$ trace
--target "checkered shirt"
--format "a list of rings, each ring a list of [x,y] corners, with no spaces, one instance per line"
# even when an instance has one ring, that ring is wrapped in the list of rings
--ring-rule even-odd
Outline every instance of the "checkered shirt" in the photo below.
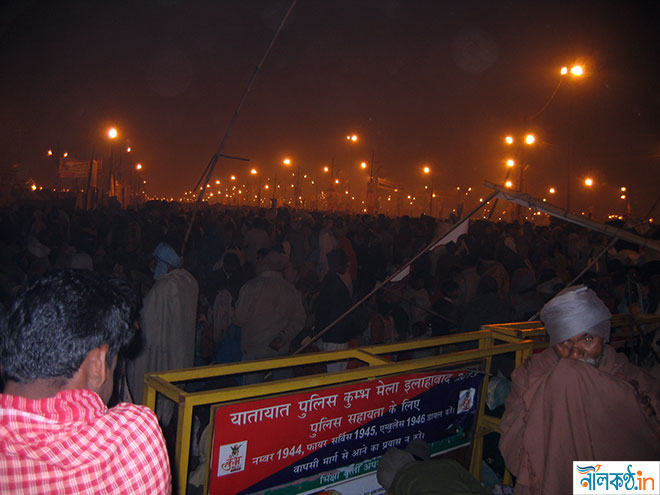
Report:
[[[172,488],[168,457],[162,433],[154,413],[146,407],[123,403],[108,410],[99,395],[89,390],[65,390],[50,398],[35,400],[0,393],[0,494],[171,494]]]

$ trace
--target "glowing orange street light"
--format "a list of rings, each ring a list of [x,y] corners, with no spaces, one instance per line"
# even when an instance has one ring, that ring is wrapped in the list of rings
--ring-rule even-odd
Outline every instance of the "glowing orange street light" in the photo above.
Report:
[[[118,134],[118,132],[116,128],[113,127],[108,130],[108,137],[111,139],[113,139],[117,138]]]
[[[623,193],[620,197],[620,199],[624,200],[626,199],[626,195],[624,194]]]
[[[514,140],[512,136],[506,136],[505,138],[505,142],[510,145],[513,144]]]
[[[350,135],[347,135],[346,138],[347,141],[356,142],[358,141],[358,136],[354,134]]]
[[[143,167],[141,163],[137,163],[136,166],[136,170],[141,170]]]
[[[534,144],[535,140],[535,136],[532,134],[527,134],[525,138],[525,142],[527,145],[531,145]]]
[[[593,186],[593,179],[591,178],[587,178],[584,180],[584,184],[589,187]]]
[[[511,180],[507,180],[505,183],[505,187],[507,188],[511,188],[513,185],[512,181]]]
[[[235,175],[231,175],[230,180],[234,181],[236,180],[236,176]]]
[[[507,166],[509,167],[513,167],[515,165],[515,161],[512,159],[508,159],[507,162]]]
[[[129,147],[127,147],[126,152],[129,153],[133,150],[132,149],[129,145]]]
[[[431,171],[430,167],[429,166],[425,166],[423,167],[423,171],[425,174],[429,174]]]
[[[572,76],[579,77],[583,75],[584,73],[583,67],[579,65],[575,65],[570,68],[570,73]],[[560,73],[563,77],[569,73],[569,68],[565,66],[561,68]]]
[[[291,162],[290,158],[286,157],[288,158],[284,158],[282,163],[287,166],[291,164]]]
[[[556,193],[556,189],[554,187],[550,187],[549,189],[549,193],[551,194],[555,194]]]
[[[64,152],[63,155],[64,158],[67,158],[68,156],[68,152]]]
[[[362,169],[366,169],[368,165],[367,164],[366,162],[361,162],[361,164],[360,165]]]
[[[324,166],[323,170],[326,174],[327,173],[329,172],[329,168],[328,166]]]
[[[49,157],[50,156],[53,156],[53,152],[52,149],[49,149],[47,153]]]
[[[628,189],[624,186],[623,185],[620,189],[621,192],[626,192],[627,190]]]
[[[335,184],[339,184],[339,179],[335,179],[334,183],[335,181]]]
[[[254,168],[253,167],[250,171],[251,176],[252,175],[256,175],[257,174],[257,170]]]

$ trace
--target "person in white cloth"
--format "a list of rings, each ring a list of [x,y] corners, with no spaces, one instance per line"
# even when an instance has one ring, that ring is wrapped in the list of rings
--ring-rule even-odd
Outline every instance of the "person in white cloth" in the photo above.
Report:
[[[500,449],[508,470],[517,477],[514,494],[572,494],[573,461],[633,461],[660,459],[660,382],[629,362],[625,356],[606,343],[610,336],[611,315],[604,304],[593,291],[584,286],[573,286],[562,291],[544,306],[540,315],[549,336],[550,347],[542,353],[534,355],[512,374],[512,390],[506,401],[501,427]]]
[[[183,261],[169,244],[161,242],[154,251],[154,284],[145,297],[140,315],[140,324],[143,336],[143,348],[141,353],[129,367],[129,386],[134,399],[139,404],[142,400],[144,373],[192,367],[194,363],[197,302],[199,287],[194,277],[182,267]],[[156,411],[162,424],[166,425],[171,418],[172,408],[168,406]]]

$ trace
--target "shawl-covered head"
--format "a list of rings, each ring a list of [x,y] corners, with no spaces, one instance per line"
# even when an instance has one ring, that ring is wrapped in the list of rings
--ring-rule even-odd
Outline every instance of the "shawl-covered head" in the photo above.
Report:
[[[164,242],[160,242],[156,247],[152,255],[157,259],[156,267],[154,273],[154,279],[157,279],[161,276],[167,273],[167,265],[168,265],[174,268],[181,268],[183,264],[183,260],[176,252],[172,246]]]
[[[586,332],[596,336],[602,337],[605,341],[609,340],[612,315],[604,304],[592,290],[582,285],[569,287],[561,291],[542,308],[540,315],[550,339],[550,345],[552,346]]]

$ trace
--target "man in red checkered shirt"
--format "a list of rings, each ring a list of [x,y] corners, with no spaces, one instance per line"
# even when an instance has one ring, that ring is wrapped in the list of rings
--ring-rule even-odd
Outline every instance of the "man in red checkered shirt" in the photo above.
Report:
[[[117,286],[90,272],[81,270],[67,270],[46,275],[19,295],[10,309],[0,332],[0,362],[5,383],[4,393],[0,395],[0,494],[171,494],[171,474],[163,436],[154,413],[146,407],[122,403],[110,409],[105,406],[113,391],[113,375],[119,351],[131,341],[134,331],[130,301]]]

